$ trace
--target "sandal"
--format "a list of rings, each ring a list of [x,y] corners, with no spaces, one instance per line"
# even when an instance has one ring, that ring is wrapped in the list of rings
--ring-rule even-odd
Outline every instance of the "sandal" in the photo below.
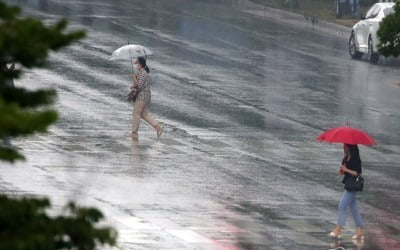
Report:
[[[356,234],[352,236],[352,240],[358,240],[363,241],[364,239],[364,235],[362,234]]]
[[[364,240],[364,232],[362,228],[358,228],[356,232],[357,233],[352,236],[352,240],[362,240],[360,241]]]
[[[333,231],[329,233],[329,235],[330,237],[340,239],[342,235],[339,233],[339,234]]]
[[[330,237],[340,239],[342,235],[341,234],[341,229],[340,227],[336,227],[333,231],[329,233],[329,235]]]

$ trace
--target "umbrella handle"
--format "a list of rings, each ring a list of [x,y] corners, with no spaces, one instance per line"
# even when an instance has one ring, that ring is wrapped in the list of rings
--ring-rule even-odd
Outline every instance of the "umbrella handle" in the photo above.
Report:
[[[132,59],[131,52],[132,51],[128,50],[129,52],[129,56],[131,64],[132,75],[133,74],[134,74],[133,64]],[[127,41],[128,45],[130,44],[128,39],[128,43]]]

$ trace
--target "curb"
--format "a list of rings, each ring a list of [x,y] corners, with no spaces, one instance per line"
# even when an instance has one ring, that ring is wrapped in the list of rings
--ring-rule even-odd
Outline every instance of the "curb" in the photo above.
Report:
[[[323,20],[321,20],[316,17],[308,16],[295,13],[258,4],[252,2],[248,2],[247,7],[243,11],[246,13],[254,15],[268,19],[279,20],[279,22],[284,24],[314,31],[322,32],[326,34],[331,35],[342,38],[348,39],[349,35],[351,31],[351,28],[339,24],[333,23]]]

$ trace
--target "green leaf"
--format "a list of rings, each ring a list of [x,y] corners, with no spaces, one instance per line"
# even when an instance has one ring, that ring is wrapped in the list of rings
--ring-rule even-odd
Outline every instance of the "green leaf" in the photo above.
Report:
[[[386,57],[391,56],[398,57],[400,54],[400,3],[398,0],[394,8],[395,12],[391,15],[390,15],[383,19],[377,32],[377,35],[380,41],[378,45],[378,49],[380,53]]]
[[[46,215],[46,210],[51,207],[48,199],[28,198],[18,199],[0,195],[0,250],[7,249],[36,250],[50,249],[48,250],[75,249],[94,250],[97,246],[106,244],[111,245],[116,245],[117,234],[111,227],[98,227],[95,222],[89,221],[79,215],[89,213],[97,216],[102,213],[94,208],[77,208],[74,203],[70,203],[69,207],[66,211],[67,215],[51,216]]]
[[[2,159],[9,162],[13,162],[17,160],[23,160],[25,159],[21,154],[17,152],[17,150],[11,147],[0,146],[0,159]]]
[[[44,25],[41,21],[34,18],[21,17],[20,8],[10,7],[0,1],[0,160],[12,162],[25,158],[17,149],[3,142],[19,137],[46,131],[57,119],[57,112],[48,107],[54,102],[56,95],[55,90],[29,90],[11,87],[10,80],[20,77],[21,72],[7,67],[7,63],[14,62],[28,68],[44,67],[49,52],[58,50],[84,37],[85,33],[81,31],[74,31],[66,32],[68,25],[67,19],[63,19],[51,26]],[[47,211],[50,207],[49,199],[31,198],[16,199],[0,194],[0,250],[62,250],[66,249],[93,250],[104,244],[115,245],[117,234],[111,227],[98,227],[97,223],[103,220],[103,214],[95,208],[81,208],[70,202],[65,213],[58,216],[48,216]]]

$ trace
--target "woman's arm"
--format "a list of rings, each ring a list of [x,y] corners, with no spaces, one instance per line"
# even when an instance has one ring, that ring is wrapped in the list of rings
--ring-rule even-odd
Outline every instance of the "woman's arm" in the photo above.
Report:
[[[339,167],[339,171],[337,172],[341,175],[344,175],[344,170],[343,172],[342,167],[343,165]]]
[[[133,74],[132,78],[133,82],[133,86],[132,84],[131,89],[133,89],[137,87],[137,75],[135,74]]]
[[[357,172],[348,168],[344,165],[343,164],[340,168],[340,171],[346,172],[350,174],[350,175],[357,176],[358,174]]]

